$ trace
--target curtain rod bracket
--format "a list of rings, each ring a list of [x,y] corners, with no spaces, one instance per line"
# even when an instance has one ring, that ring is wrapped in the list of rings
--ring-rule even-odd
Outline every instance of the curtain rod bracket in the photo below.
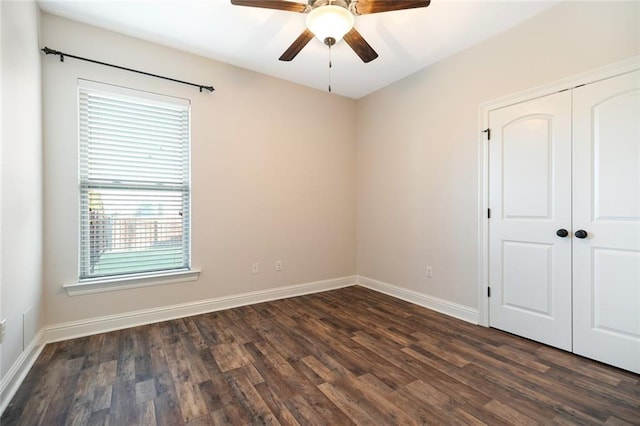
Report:
[[[211,93],[215,90],[213,86],[207,86],[176,79],[151,73],[121,66],[103,62],[87,58],[69,54],[46,47],[39,49],[47,55],[53,54],[54,55],[59,55],[60,62],[64,62],[65,56],[84,61],[115,68],[118,69],[145,75],[157,78],[171,81],[182,84],[198,87],[200,92],[202,93],[204,88]]]

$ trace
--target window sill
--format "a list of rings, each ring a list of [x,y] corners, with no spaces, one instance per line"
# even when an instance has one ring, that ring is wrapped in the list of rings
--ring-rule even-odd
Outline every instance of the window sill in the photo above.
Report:
[[[70,284],[62,285],[66,291],[68,296],[75,296],[137,288],[144,287],[171,284],[198,280],[201,270],[190,270],[188,271],[182,271],[148,275],[143,275],[127,277],[96,279]]]

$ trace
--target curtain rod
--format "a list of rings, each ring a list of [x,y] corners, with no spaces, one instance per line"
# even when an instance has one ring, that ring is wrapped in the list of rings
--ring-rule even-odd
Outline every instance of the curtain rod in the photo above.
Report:
[[[137,73],[153,77],[167,80],[191,86],[198,87],[201,93],[204,89],[212,92],[215,90],[213,86],[209,86],[193,83],[172,78],[125,67],[120,66],[99,61],[83,57],[73,55],[59,51],[51,49],[45,46],[41,51],[48,55],[52,54],[55,55],[59,55],[61,62],[64,62],[64,56],[97,64],[111,67],[123,70]]]

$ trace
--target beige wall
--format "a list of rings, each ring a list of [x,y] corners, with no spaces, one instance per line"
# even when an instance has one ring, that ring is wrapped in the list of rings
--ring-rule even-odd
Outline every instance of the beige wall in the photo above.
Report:
[[[478,264],[477,243],[479,214],[478,199],[478,183],[479,105],[484,102],[602,66],[640,53],[640,2],[567,2],[551,9],[517,27],[402,80],[358,101],[358,273],[363,276],[477,309]],[[428,279],[425,272],[427,264],[433,266],[433,278]]]
[[[44,296],[46,300],[46,325],[345,276],[356,273],[474,308],[477,304],[477,251],[478,104],[487,100],[606,64],[638,53],[638,3],[571,3],[563,4],[506,33],[422,71],[357,102],[327,94],[178,51],[46,14],[42,23],[42,46],[217,86],[214,94],[200,94],[196,89],[68,59],[62,64],[53,56],[43,58],[44,158]],[[76,85],[78,77],[192,99],[193,140],[193,266],[204,269],[200,281],[71,297],[61,287],[77,280],[77,176]],[[251,262],[260,262],[262,273],[253,276],[250,272]],[[283,260],[285,270],[277,274],[272,267],[275,260]],[[427,264],[434,267],[434,277],[428,280],[423,273]],[[358,204],[356,249],[356,199]]]
[[[1,17],[1,90],[2,94],[0,174],[1,189],[0,198],[1,237],[0,254],[0,318],[7,319],[7,333],[0,347],[0,378],[4,378],[9,369],[42,326],[41,314],[42,308],[42,170],[40,56],[38,50],[39,9],[34,2],[4,2],[0,3]]]
[[[69,59],[62,63],[55,56],[43,57],[44,145],[45,200],[44,205],[46,324],[52,324],[218,297],[352,275],[356,273],[355,252],[355,178],[356,102],[189,54],[50,15],[43,14],[42,43],[51,48],[190,81],[214,85],[214,94],[200,93],[194,88]],[[203,270],[199,281],[70,297],[61,287],[77,280],[78,199],[77,188],[77,78],[82,78],[190,99],[192,103],[192,265]],[[252,262],[260,262],[261,274],[251,275]],[[275,260],[283,260],[284,271],[276,274],[274,267]]]

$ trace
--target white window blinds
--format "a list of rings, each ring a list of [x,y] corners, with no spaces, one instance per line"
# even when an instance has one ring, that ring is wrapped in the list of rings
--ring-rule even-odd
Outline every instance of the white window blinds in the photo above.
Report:
[[[189,156],[190,126],[188,101],[151,95],[107,86],[81,82],[79,90],[80,188],[80,280],[87,279],[190,269],[190,179]]]

